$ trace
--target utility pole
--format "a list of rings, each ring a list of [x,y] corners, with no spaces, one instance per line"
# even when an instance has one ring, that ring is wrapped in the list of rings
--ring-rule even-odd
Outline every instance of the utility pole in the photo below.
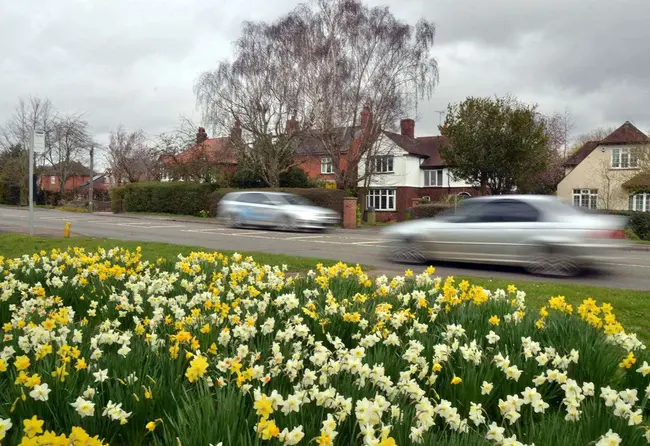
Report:
[[[90,150],[90,171],[91,171],[89,187],[89,212],[92,213],[94,205],[93,195],[94,177],[94,145],[91,145]]]

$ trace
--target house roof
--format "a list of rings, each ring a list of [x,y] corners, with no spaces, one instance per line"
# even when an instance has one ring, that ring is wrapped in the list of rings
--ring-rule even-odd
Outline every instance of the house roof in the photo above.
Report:
[[[627,120],[623,125],[618,128],[600,142],[601,145],[614,145],[637,144],[646,144],[650,143],[650,138]]]
[[[210,138],[201,143],[193,146],[176,156],[170,155],[161,155],[160,160],[165,163],[177,162],[183,164],[197,160],[204,156],[208,162],[218,164],[237,164],[237,158],[231,146],[231,137],[221,137],[219,138]]]
[[[408,153],[426,159],[422,162],[421,167],[440,167],[447,166],[441,155],[441,150],[444,145],[448,143],[448,138],[444,136],[432,136],[412,138],[404,136],[400,134],[385,131],[384,134],[397,145]]]
[[[624,188],[629,190],[634,189],[650,189],[650,172],[643,172],[636,175],[629,180],[624,183],[623,186]]]
[[[93,183],[97,182],[97,181],[102,179],[107,176],[105,175],[107,174],[98,174],[93,177]],[[89,185],[90,183],[90,181],[85,181],[85,182],[79,185],[78,187],[85,187]]]
[[[326,155],[330,153],[323,142],[324,134],[318,130],[310,130],[305,132],[300,136],[295,138],[293,144],[296,155]],[[346,153],[356,138],[360,137],[361,127],[359,126],[353,127],[339,127],[334,130],[332,138],[341,137],[341,153]]]
[[[72,161],[69,165],[68,171],[71,175],[76,176],[90,176],[92,173],[90,169],[86,167],[82,164],[76,161]],[[56,176],[60,170],[59,166],[63,163],[59,163],[52,166],[47,166],[42,169],[42,175],[52,175]]]
[[[586,143],[570,156],[566,159],[565,166],[576,166],[586,158],[590,154],[600,145],[600,141],[588,141]]]

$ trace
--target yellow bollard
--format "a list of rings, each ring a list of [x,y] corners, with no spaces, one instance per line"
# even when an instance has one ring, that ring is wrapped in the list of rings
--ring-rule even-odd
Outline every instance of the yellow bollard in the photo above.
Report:
[[[67,221],[66,221],[64,225],[64,236],[65,238],[69,238],[70,237],[71,227],[71,223]]]

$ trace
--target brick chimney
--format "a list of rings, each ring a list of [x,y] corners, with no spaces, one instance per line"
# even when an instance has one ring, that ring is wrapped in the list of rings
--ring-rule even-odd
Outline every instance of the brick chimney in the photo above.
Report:
[[[235,140],[239,140],[242,136],[242,132],[241,123],[239,119],[236,119],[234,125],[231,129],[231,136],[230,134],[231,139]]]
[[[364,133],[369,132],[370,132],[373,124],[373,116],[370,107],[367,105],[365,105],[361,113],[361,128]]]
[[[207,133],[203,127],[199,127],[196,136],[196,144],[199,145],[206,141],[208,137]]]
[[[415,121],[412,119],[407,119],[402,119],[400,123],[401,129],[401,135],[412,139],[415,137]]]
[[[288,136],[291,136],[297,129],[297,123],[296,116],[294,113],[291,118],[286,121],[285,131]]]

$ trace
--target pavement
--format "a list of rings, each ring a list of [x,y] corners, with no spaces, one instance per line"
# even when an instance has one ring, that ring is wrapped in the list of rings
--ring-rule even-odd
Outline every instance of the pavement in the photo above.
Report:
[[[356,230],[335,229],[327,233],[289,233],[271,230],[232,229],[221,225],[214,219],[132,215],[104,213],[83,214],[44,209],[36,209],[35,214],[35,231],[37,235],[62,236],[65,221],[71,222],[73,235],[169,243],[196,246],[219,250],[234,250],[242,252],[264,252],[343,261],[347,263],[367,265],[374,268],[373,274],[384,274],[391,275],[403,273],[407,266],[392,263],[381,258],[382,241],[378,238],[378,228],[364,228]],[[650,291],[650,251],[640,249],[628,252],[625,258],[604,265],[603,271],[588,273],[578,277],[563,279],[542,278],[529,275],[516,268],[446,263],[436,262],[436,275],[470,276],[518,281],[547,281]],[[28,212],[24,209],[0,207],[0,232],[25,232],[28,227]]]

